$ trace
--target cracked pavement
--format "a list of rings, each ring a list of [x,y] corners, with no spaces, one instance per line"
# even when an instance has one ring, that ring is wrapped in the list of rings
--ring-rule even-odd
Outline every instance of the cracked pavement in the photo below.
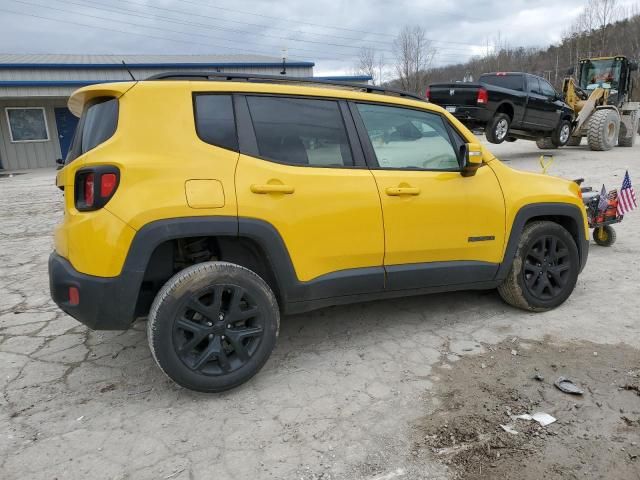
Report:
[[[632,212],[617,229],[618,241],[611,249],[591,245],[590,259],[571,298],[560,308],[540,315],[519,311],[505,305],[495,292],[460,292],[337,307],[283,318],[278,345],[264,369],[247,384],[218,396],[190,392],[173,385],[154,364],[147,345],[143,320],[124,332],[93,332],[58,310],[49,297],[47,267],[54,226],[62,216],[62,193],[53,186],[55,171],[42,170],[0,180],[0,477],[4,479],[103,479],[293,478],[297,479],[450,478],[452,474],[445,465],[428,456],[415,459],[411,456],[412,424],[435,408],[428,392],[437,379],[431,370],[443,359],[453,362],[511,337],[541,340],[547,335],[555,341],[585,340],[602,344],[640,344],[638,318],[640,274],[640,211]],[[586,177],[585,185],[619,187],[626,168],[640,186],[640,147],[593,153],[581,147],[555,150],[556,160],[548,172],[569,178]],[[537,148],[530,141],[489,147],[497,156],[517,168],[539,171]]]

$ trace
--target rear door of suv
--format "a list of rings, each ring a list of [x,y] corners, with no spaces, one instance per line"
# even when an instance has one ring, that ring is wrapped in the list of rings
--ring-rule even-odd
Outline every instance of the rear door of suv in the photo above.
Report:
[[[236,172],[236,188],[240,229],[246,219],[269,223],[278,232],[284,242],[299,282],[312,282],[332,273],[336,278],[354,278],[339,292],[329,292],[322,289],[306,289],[317,297],[333,296],[380,291],[384,289],[384,272],[383,267],[384,239],[380,201],[374,178],[365,161],[346,102],[332,99],[274,95],[247,94],[234,96],[241,153]]]

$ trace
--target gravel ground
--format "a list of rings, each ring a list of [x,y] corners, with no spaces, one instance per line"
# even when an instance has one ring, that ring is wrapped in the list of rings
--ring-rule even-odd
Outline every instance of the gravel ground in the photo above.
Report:
[[[618,228],[618,241],[611,249],[592,245],[589,261],[571,298],[560,308],[540,315],[511,309],[493,292],[461,292],[331,308],[283,319],[278,346],[263,371],[246,385],[221,395],[195,394],[172,385],[152,362],[142,321],[126,332],[92,332],[58,310],[49,299],[46,261],[52,246],[52,228],[61,218],[61,193],[53,185],[54,171],[45,170],[0,180],[0,479],[144,479],[231,478],[334,479],[415,479],[476,478],[478,468],[499,461],[487,456],[474,462],[450,461],[437,452],[453,444],[435,444],[427,437],[438,434],[442,415],[484,415],[476,437],[461,438],[456,445],[493,435],[506,414],[500,410],[501,390],[528,400],[519,407],[540,405],[561,420],[592,426],[587,442],[605,441],[605,445],[627,450],[634,433],[640,443],[640,397],[625,397],[625,414],[602,409],[608,421],[597,421],[592,407],[565,412],[568,400],[554,392],[539,400],[526,380],[535,367],[551,369],[545,354],[521,365],[519,356],[502,356],[502,369],[490,366],[490,353],[515,338],[534,352],[577,350],[575,356],[564,354],[573,376],[583,383],[598,382],[598,392],[606,392],[606,371],[640,368],[638,311],[640,304],[640,213],[632,212]],[[558,149],[548,173],[569,178],[585,177],[587,185],[619,187],[627,167],[640,188],[640,151],[638,147],[598,153],[579,147]],[[578,462],[568,461],[564,469],[543,455],[535,461],[537,478],[605,478],[595,466],[608,452],[592,447]],[[537,148],[529,141],[490,147],[495,154],[515,168],[539,172]],[[585,430],[567,428],[562,435],[540,435],[525,445],[532,455],[556,445],[570,446]],[[640,478],[640,461],[621,456],[622,467],[607,478]],[[481,383],[488,384],[486,412],[469,400]],[[480,376],[459,374],[486,361]],[[623,379],[612,374],[610,389],[616,390]],[[616,430],[622,414],[627,418],[624,434]],[[577,354],[578,350],[609,352],[598,356]],[[597,399],[587,390],[584,400],[592,405]],[[562,374],[561,362],[546,375]],[[507,468],[514,479],[524,477]],[[615,394],[634,396],[633,390]]]

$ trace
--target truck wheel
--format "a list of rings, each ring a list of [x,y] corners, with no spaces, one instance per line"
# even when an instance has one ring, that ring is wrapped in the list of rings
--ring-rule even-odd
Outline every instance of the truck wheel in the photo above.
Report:
[[[167,376],[178,384],[186,388],[203,392],[219,392],[233,388],[247,381],[259,371],[268,359],[275,345],[279,326],[279,310],[275,296],[267,284],[255,273],[241,266],[224,262],[206,262],[191,266],[174,275],[157,294],[150,311],[147,328],[149,345],[155,361]]]
[[[587,135],[588,144],[590,149],[596,151],[606,151],[612,149],[615,145],[617,140],[620,123],[620,118],[616,111],[609,109],[601,109],[594,112],[589,121]]]
[[[507,137],[510,126],[511,120],[509,116],[503,113],[497,113],[491,120],[486,127],[485,132],[486,139],[490,142],[496,144],[502,143]]]
[[[637,118],[636,119],[629,132],[625,131],[623,136],[622,127],[622,122],[621,124],[620,133],[618,139],[618,145],[622,147],[633,147],[635,143],[636,133],[639,127],[638,124],[640,123]]]
[[[579,137],[571,136],[567,142],[567,146],[578,146],[581,144],[582,138],[583,137]]]
[[[536,144],[539,149],[545,150],[552,149],[556,149],[557,147],[554,143],[552,139],[549,137],[543,137],[545,138],[540,138],[536,140]]]
[[[571,121],[565,119],[560,121],[560,122],[553,134],[551,138],[552,143],[557,147],[561,147],[566,145],[570,137],[571,131]]]
[[[536,221],[526,225],[523,230],[511,268],[505,280],[498,288],[501,297],[510,305],[526,310],[540,312],[557,307],[569,297],[575,287],[580,267],[578,250],[574,241],[568,231],[558,224],[550,221]]]
[[[606,225],[602,227],[598,227],[594,228],[593,233],[593,239],[597,244],[601,246],[606,247],[612,246],[615,242],[617,237],[615,229],[611,225]]]

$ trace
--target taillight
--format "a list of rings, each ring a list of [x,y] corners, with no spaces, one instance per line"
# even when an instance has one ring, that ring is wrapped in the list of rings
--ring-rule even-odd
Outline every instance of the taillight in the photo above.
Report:
[[[430,86],[427,86],[425,93],[425,97],[427,101],[430,101]]]
[[[96,210],[103,207],[114,196],[119,184],[119,171],[117,167],[111,166],[99,166],[79,170],[76,172],[75,185],[75,206],[80,211],[87,211]]]
[[[94,173],[87,173],[83,179],[84,187],[83,185],[84,193],[84,207],[93,207],[95,196],[95,192]]]
[[[477,103],[480,104],[487,104],[488,102],[488,92],[485,88],[481,88],[478,90],[477,97]]]
[[[101,176],[100,181],[100,193],[101,197],[111,197],[111,196],[115,190],[117,182],[117,176],[113,173],[106,173]]]

